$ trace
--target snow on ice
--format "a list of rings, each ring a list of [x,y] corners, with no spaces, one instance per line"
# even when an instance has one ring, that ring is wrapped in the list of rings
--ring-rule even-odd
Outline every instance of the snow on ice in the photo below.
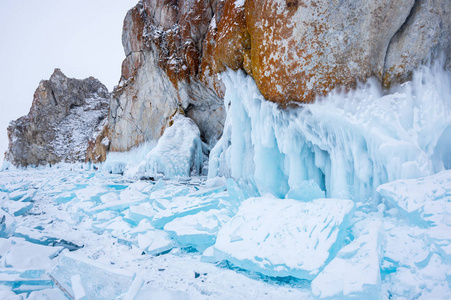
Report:
[[[451,257],[451,111],[451,74],[436,65],[418,70],[411,81],[384,94],[375,82],[370,81],[347,93],[335,92],[315,103],[285,111],[263,100],[251,78],[241,73],[227,72],[223,77],[226,87],[225,106],[228,110],[223,137],[211,151],[206,179],[206,145],[201,142],[198,128],[187,118],[178,115],[159,141],[152,141],[127,153],[111,153],[103,165],[66,165],[15,170],[7,164],[0,174],[0,299],[239,299],[450,299]]]

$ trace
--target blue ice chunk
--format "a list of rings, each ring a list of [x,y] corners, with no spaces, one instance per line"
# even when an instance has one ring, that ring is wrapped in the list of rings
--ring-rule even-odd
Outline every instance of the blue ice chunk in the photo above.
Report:
[[[75,251],[83,247],[83,245],[78,245],[75,243],[67,240],[61,237],[50,236],[50,235],[39,230],[31,229],[21,226],[16,228],[14,235],[16,237],[23,238],[27,241],[36,244],[47,246],[58,247],[62,247],[67,249],[70,251]]]
[[[2,209],[0,209],[0,238],[7,238],[11,236],[15,230],[17,224],[14,217],[13,217]]]
[[[173,238],[180,244],[184,246],[191,246],[201,252],[215,243],[217,234],[223,224],[230,220],[229,212],[225,209],[217,210],[219,209],[212,209],[207,211],[201,211],[193,215],[189,215],[175,219],[165,225],[164,228],[169,234]]]
[[[130,206],[129,211],[128,221],[133,225],[137,225],[144,219],[146,219],[151,220],[157,211],[153,206],[152,204],[145,202],[139,204],[135,206]]]
[[[63,249],[62,247],[52,247],[31,243],[22,238],[13,237],[6,240],[5,239],[1,239],[0,251],[2,251],[1,264],[9,268],[22,269],[44,269],[50,267],[52,264],[52,260],[60,254]]]
[[[109,184],[105,186],[108,188],[109,188],[113,189],[117,191],[120,191],[125,189],[129,186],[128,185],[118,184]]]
[[[380,185],[377,189],[378,193],[392,206],[398,208],[403,215],[414,224],[422,228],[433,227],[440,227],[444,231],[450,232],[451,224],[451,170],[446,170],[431,176],[417,179],[411,179],[399,180]],[[441,238],[451,239],[451,235],[447,234]]]
[[[20,200],[24,197],[27,196],[28,192],[27,190],[14,190],[13,192],[9,193],[9,197],[11,201],[12,200],[16,201]]]
[[[218,261],[227,260],[241,268],[274,277],[292,276],[297,278],[310,280],[314,278],[335,255],[343,243],[350,217],[354,209],[354,203],[350,200],[328,199],[317,199],[311,202],[301,202],[290,199],[279,199],[271,195],[266,195],[262,197],[246,199],[241,205],[237,214],[227,223],[223,225],[218,234],[215,246],[215,256]]]
[[[225,190],[225,186],[221,186],[217,187],[213,187],[204,189],[199,189],[198,191],[190,193],[189,194],[190,197],[202,197],[207,196],[218,193],[222,192]]]
[[[138,205],[145,202],[150,200],[148,195],[140,192],[136,190],[123,190],[120,195],[120,199],[111,201],[104,201],[108,203],[105,203],[91,208],[86,212],[89,214],[94,214],[106,210],[108,210],[120,212],[134,205]],[[110,199],[114,199],[111,196]]]
[[[240,179],[237,183],[233,178],[228,178],[226,182],[226,186],[229,196],[231,204],[237,207],[246,199],[252,197],[259,197],[260,193],[252,178],[249,178],[245,181]]]
[[[138,243],[138,247],[143,250],[148,254],[153,255],[157,255],[168,252],[177,245],[176,244],[175,241],[171,239],[167,232],[160,230],[152,230],[141,234],[138,234],[137,239]]]
[[[231,199],[231,202],[234,203],[238,204],[238,205],[246,199],[246,196],[242,190],[238,185],[234,179],[230,178],[228,178],[226,182],[227,190],[229,195]]]
[[[99,234],[104,234],[102,233],[106,231],[114,233],[114,235],[122,234],[129,231],[132,228],[130,224],[120,216],[117,217],[103,223],[99,223],[93,224],[92,228]]]
[[[128,292],[124,295],[122,299],[125,300],[132,300],[136,299],[136,296],[144,284],[145,281],[140,277],[138,276],[136,276]]]
[[[363,228],[356,238],[349,244],[344,247],[338,252],[336,257],[327,265],[311,283],[312,291],[315,296],[322,299],[380,299],[381,282],[380,267],[382,249],[382,223],[380,219],[370,217],[359,222],[364,223]]]
[[[190,189],[188,187],[180,185],[176,185],[178,186],[173,186],[163,189],[159,189],[155,191],[151,190],[151,199],[167,199],[169,200],[175,197],[179,197],[188,195],[190,193]]]
[[[119,212],[115,211],[104,210],[93,214],[92,215],[92,219],[95,224],[98,224],[103,223],[107,221],[109,221],[119,216]]]
[[[204,250],[203,254],[202,252],[201,260],[202,262],[211,263],[217,263],[219,262],[215,256],[214,253],[214,246],[211,246]]]
[[[295,187],[290,189],[285,197],[287,199],[293,199],[303,201],[311,201],[315,199],[323,198],[325,197],[325,193],[314,180],[305,180]]]
[[[55,198],[55,202],[58,204],[62,204],[67,203],[71,201],[75,198],[76,198],[76,194],[72,192],[73,193],[64,193],[59,196]]]
[[[2,203],[2,208],[10,214],[16,217],[24,214],[33,208],[33,204],[29,202],[11,201],[6,201]]]
[[[228,198],[220,193],[200,198],[192,197],[177,197],[172,199],[172,201],[168,202],[164,210],[159,211],[155,214],[153,218],[152,223],[156,228],[161,229],[165,226],[164,225],[176,218],[184,217],[184,216],[196,214],[201,211],[207,211],[213,209],[219,209],[227,206],[224,199]]]
[[[54,285],[50,277],[46,274],[46,270],[41,269],[31,270],[25,270],[10,268],[4,268],[0,270],[0,285],[4,285],[9,287],[17,294],[28,293],[45,289],[53,288]]]
[[[53,269],[50,273],[50,277],[55,283],[69,298],[74,299],[75,295],[72,284],[73,282],[72,278],[76,275],[80,275],[80,281],[86,294],[87,299],[103,299],[107,300],[112,299],[127,292],[132,284],[134,278],[134,274],[120,269],[112,268],[109,266],[100,264],[94,261],[74,255],[66,254]]]
[[[165,185],[165,181],[163,179],[159,179],[155,184],[152,189],[151,192],[154,192],[159,190],[164,189]]]

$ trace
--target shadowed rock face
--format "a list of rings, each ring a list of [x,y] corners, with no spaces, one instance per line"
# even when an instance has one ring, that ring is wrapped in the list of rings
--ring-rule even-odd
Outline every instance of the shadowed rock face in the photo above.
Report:
[[[34,95],[32,106],[28,115],[11,122],[8,128],[9,147],[4,158],[17,166],[54,164],[60,162],[75,162],[84,161],[89,139],[93,138],[94,133],[99,125],[107,116],[108,108],[109,94],[106,87],[93,77],[82,80],[67,78],[59,69],[55,69],[49,80],[41,81]]]

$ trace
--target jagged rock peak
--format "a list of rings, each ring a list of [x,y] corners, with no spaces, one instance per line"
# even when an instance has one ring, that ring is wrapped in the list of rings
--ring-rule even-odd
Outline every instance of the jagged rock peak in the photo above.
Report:
[[[81,80],[69,78],[59,69],[55,69],[49,80],[42,80],[34,93],[33,102],[28,114],[10,123],[8,130],[9,146],[4,158],[17,166],[40,165],[53,164],[61,162],[73,162],[84,161],[89,139],[96,138],[92,135],[98,131],[98,127],[107,115],[110,95],[106,87],[98,80],[92,77]]]

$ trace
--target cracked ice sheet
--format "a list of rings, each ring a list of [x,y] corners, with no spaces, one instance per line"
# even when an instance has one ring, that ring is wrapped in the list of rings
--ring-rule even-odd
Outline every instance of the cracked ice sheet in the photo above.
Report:
[[[397,207],[416,225],[422,227],[446,226],[441,230],[434,229],[438,235],[444,232],[443,238],[451,239],[451,232],[449,229],[451,226],[451,170],[447,170],[434,175],[417,179],[399,180],[384,184],[377,188],[378,193],[389,202],[390,205]]]
[[[380,295],[380,271],[381,249],[381,231],[382,223],[380,219],[370,218],[361,220],[359,225],[364,228],[358,234],[355,240],[341,249],[336,256],[312,282],[311,285],[313,294],[319,298],[342,299],[354,298],[359,299],[379,299]]]
[[[324,266],[327,261],[339,250],[355,203],[349,200],[331,199],[318,199],[311,202],[301,202],[289,199],[278,199],[271,195],[266,195],[262,197],[246,199],[243,203],[238,212],[219,232],[215,246],[215,255],[218,260],[225,259],[244,269],[261,273],[270,276],[291,276],[309,280],[313,279]]]
[[[200,252],[204,251],[207,247],[212,246],[215,242],[217,234],[222,225],[230,220],[230,212],[225,209],[217,210],[219,209],[212,209],[208,211],[201,211],[197,214],[185,216],[180,218],[177,218],[165,225],[164,228],[176,240],[183,245],[195,247]]]
[[[434,227],[430,228],[421,228],[408,223],[404,220],[396,217],[386,216],[384,220],[384,254],[381,271],[383,280],[382,285],[382,291],[385,293],[384,298],[392,297],[402,299],[451,299],[451,290],[448,283],[451,273],[450,255],[445,247],[449,246],[449,240],[437,240],[429,235]]]
[[[63,193],[67,192],[67,187],[74,189],[84,189],[90,186],[99,186],[107,187],[109,192],[113,192],[113,186],[121,185],[119,192],[129,186],[131,182],[125,182],[122,176],[86,170],[72,166],[34,169],[0,172],[0,185],[5,185],[12,190],[11,186],[29,186],[36,190],[34,206],[29,213],[15,218],[21,226],[25,226],[31,229],[42,230],[49,236],[61,236],[84,247],[76,251],[77,255],[108,265],[136,273],[144,280],[143,290],[160,291],[168,291],[161,294],[181,294],[177,291],[188,294],[191,299],[313,299],[310,290],[294,288],[287,284],[269,283],[213,264],[201,262],[201,253],[184,253],[179,250],[161,256],[142,255],[142,250],[137,246],[120,244],[110,230],[98,235],[92,227],[94,218],[99,216],[86,214],[81,208],[84,202],[73,199],[66,203],[56,203],[55,199]],[[176,194],[205,190],[205,178],[194,178],[184,185],[176,181],[164,181],[160,195],[170,200]],[[127,234],[136,234],[155,229],[150,226],[138,226],[130,230]],[[41,295],[61,295],[55,290],[43,290],[32,294],[35,298]],[[0,295],[16,295],[6,287],[4,293],[0,290]],[[113,219],[118,216],[116,211],[105,219]],[[201,277],[195,278],[195,272],[199,273]],[[79,214],[76,219],[73,214]],[[153,191],[154,196],[159,194]]]

